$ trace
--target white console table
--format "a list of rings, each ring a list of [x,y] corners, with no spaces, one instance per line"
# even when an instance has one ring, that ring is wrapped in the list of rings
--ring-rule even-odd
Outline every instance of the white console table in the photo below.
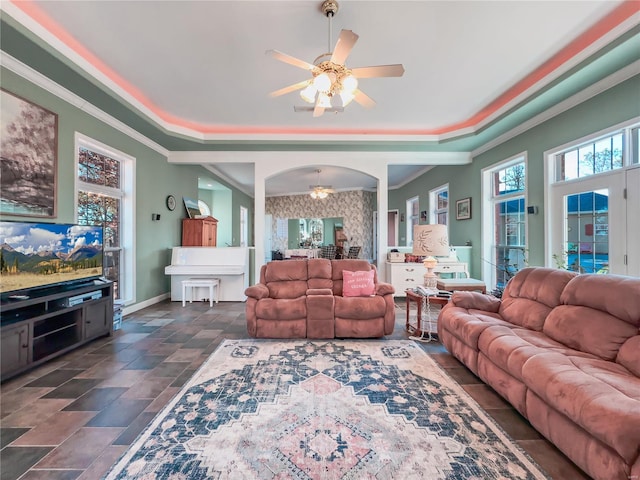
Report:
[[[404,296],[406,289],[414,288],[418,285],[424,284],[424,275],[428,272],[422,263],[398,263],[386,262],[387,282],[392,284],[395,289],[395,296]],[[468,265],[463,262],[455,262],[448,261],[444,262],[440,262],[434,270],[437,275],[446,274],[452,274],[459,279],[461,274],[465,278],[469,278]]]

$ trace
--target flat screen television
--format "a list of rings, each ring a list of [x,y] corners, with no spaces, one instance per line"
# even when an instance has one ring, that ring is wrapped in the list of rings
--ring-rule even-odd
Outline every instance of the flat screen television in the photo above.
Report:
[[[0,221],[0,292],[4,298],[6,294],[23,294],[30,290],[66,283],[80,283],[103,276],[103,239],[104,235],[102,226],[84,226],[71,224]]]

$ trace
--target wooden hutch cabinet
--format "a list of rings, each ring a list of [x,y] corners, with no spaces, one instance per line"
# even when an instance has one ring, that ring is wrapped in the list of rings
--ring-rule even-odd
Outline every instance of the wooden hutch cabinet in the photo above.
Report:
[[[183,219],[182,224],[182,246],[217,246],[217,226],[218,220],[213,217],[207,217],[205,218]]]

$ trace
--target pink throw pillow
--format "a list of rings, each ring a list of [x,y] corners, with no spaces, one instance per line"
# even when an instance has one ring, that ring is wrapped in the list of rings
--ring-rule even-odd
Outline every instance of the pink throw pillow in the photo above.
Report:
[[[374,270],[366,271],[351,271],[343,270],[343,297],[354,297],[371,296],[375,294],[374,275]]]

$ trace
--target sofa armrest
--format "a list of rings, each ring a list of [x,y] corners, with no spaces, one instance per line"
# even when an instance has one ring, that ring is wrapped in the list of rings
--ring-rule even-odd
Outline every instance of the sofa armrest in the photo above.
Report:
[[[262,284],[257,284],[247,288],[245,291],[245,295],[249,297],[254,298],[258,300],[269,297],[269,291],[266,285]]]
[[[501,304],[501,300],[493,296],[473,291],[457,291],[451,296],[451,301],[455,306],[468,309],[480,310],[494,313],[498,312]]]
[[[395,289],[392,284],[381,282],[375,285],[375,294],[377,295],[384,296],[389,294],[393,294],[395,293]]]
[[[306,295],[308,296],[315,295],[329,295],[333,296],[333,291],[329,288],[311,288],[306,291]]]

